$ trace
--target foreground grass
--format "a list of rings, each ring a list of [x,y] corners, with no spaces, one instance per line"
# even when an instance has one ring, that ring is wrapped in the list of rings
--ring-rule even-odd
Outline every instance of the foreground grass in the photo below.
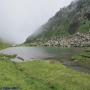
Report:
[[[87,74],[77,72],[67,68],[61,64],[56,62],[54,63],[53,63],[50,61],[34,61],[28,62],[16,63],[8,61],[0,61],[0,85],[1,89],[3,87],[17,87],[18,89],[19,90],[90,90],[90,75],[85,75]]]

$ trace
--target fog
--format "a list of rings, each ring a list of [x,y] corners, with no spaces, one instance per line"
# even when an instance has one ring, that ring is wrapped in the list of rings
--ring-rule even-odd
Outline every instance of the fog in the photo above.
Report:
[[[48,19],[54,15],[59,9],[70,4],[72,0],[0,0],[0,37],[6,40],[10,40],[8,41],[18,44],[24,42],[26,38],[38,29],[42,24],[46,23]]]

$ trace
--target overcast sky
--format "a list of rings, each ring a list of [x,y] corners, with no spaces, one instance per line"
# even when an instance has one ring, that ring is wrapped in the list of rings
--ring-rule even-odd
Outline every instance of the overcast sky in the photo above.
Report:
[[[45,24],[43,23],[47,22],[47,20],[51,17],[61,8],[65,6],[66,6],[71,3],[72,0],[0,0],[0,37],[4,38],[16,43],[21,43],[32,33],[40,27],[40,25]]]

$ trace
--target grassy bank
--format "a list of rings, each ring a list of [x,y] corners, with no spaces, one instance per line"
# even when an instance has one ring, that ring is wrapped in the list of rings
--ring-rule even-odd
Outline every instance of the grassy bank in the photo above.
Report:
[[[73,56],[72,59],[74,61],[77,63],[79,63],[81,65],[90,69],[90,46],[89,48],[85,48],[80,54],[76,55]]]
[[[0,61],[0,85],[1,89],[3,87],[16,87],[20,89],[21,90],[90,90],[90,75],[85,75],[87,74],[77,72],[67,68],[61,64],[56,62],[57,63],[53,63],[49,61],[34,61],[28,62],[16,63],[8,61]]]
[[[6,48],[10,47],[11,45],[7,43],[1,42],[0,40],[0,50]]]
[[[90,90],[90,75],[84,73],[78,72],[66,67],[63,65],[55,61],[43,61],[39,60],[37,61],[23,62],[17,63],[10,61],[11,58],[15,58],[17,56],[15,55],[10,55],[0,54],[0,90],[2,90],[2,88],[13,88],[17,90]],[[85,49],[84,52],[84,53],[89,53],[89,49]],[[77,56],[72,57],[75,58]],[[84,54],[86,55],[88,54]],[[74,60],[76,59],[72,59]]]

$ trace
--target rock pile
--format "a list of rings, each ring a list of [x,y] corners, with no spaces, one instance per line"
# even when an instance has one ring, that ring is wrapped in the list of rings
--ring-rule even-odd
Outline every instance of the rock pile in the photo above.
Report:
[[[63,38],[59,37],[56,37],[49,40],[49,41],[40,45],[45,46],[52,46],[65,47],[83,47],[90,46],[90,31],[87,33],[83,33],[77,32],[76,34],[66,37],[61,37]]]

